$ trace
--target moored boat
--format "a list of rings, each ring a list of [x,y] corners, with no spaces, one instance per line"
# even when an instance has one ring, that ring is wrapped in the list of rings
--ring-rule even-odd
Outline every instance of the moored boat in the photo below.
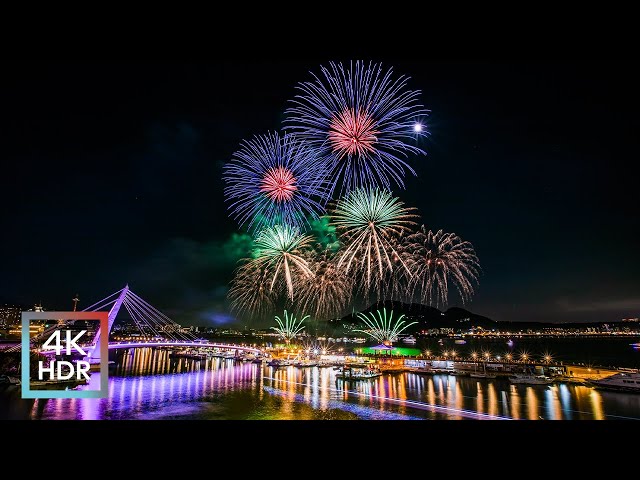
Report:
[[[551,378],[543,375],[519,374],[515,374],[508,377],[509,381],[513,384],[539,385],[549,385],[554,381]]]
[[[492,373],[477,372],[473,372],[468,375],[472,378],[485,379],[493,379],[497,378],[497,375]]]
[[[0,375],[0,385],[11,385],[20,386],[21,384],[21,380],[15,377],[10,376],[6,375]]]
[[[367,380],[375,378],[381,376],[382,374],[378,368],[366,367],[342,367],[336,374],[336,379],[349,380]]]
[[[606,378],[597,380],[589,380],[589,383],[598,389],[640,393],[640,373],[625,373],[621,372]]]

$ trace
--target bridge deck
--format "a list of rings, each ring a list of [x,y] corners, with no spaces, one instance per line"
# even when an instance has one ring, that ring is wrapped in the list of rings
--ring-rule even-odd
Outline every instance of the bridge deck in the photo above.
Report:
[[[259,353],[262,351],[256,348],[244,346],[225,344],[196,341],[161,341],[157,342],[117,342],[109,343],[109,350],[117,349],[140,348],[167,347],[187,347],[210,348],[215,348],[237,350],[254,353]]]

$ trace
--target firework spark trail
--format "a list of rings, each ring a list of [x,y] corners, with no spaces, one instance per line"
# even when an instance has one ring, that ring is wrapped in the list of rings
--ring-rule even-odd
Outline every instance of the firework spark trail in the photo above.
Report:
[[[273,292],[279,280],[284,276],[284,282],[289,300],[294,300],[294,281],[299,282],[314,276],[304,255],[305,250],[311,247],[312,237],[300,234],[298,230],[287,225],[277,225],[273,227],[266,228],[259,233],[255,241],[254,259],[250,261],[256,269],[267,272],[267,276],[271,279],[269,283],[269,291]]]
[[[284,339],[287,344],[306,328],[301,324],[310,316],[308,314],[298,321],[293,314],[289,315],[286,309],[284,311],[284,322],[279,316],[275,316],[275,320],[278,325],[277,327],[269,327],[278,333]]]
[[[269,287],[270,283],[268,276],[268,270],[262,266],[249,262],[236,269],[228,295],[230,302],[231,309],[236,312],[242,317],[252,318],[272,313],[275,309],[275,296]]]
[[[403,319],[405,315],[401,315],[397,320],[393,321],[393,309],[387,318],[386,308],[377,311],[377,317],[373,312],[369,312],[369,316],[362,313],[358,313],[359,319],[364,322],[368,329],[366,330],[357,329],[352,331],[364,333],[370,336],[380,343],[395,342],[398,340],[400,334],[409,327],[418,323],[416,322],[407,323]]]
[[[316,356],[321,355],[333,354],[335,345],[330,342],[326,340],[319,340],[315,338],[311,340],[304,340],[301,345],[302,350],[308,355],[312,355]]]
[[[319,157],[315,151],[292,135],[281,136],[277,133],[271,133],[243,142],[241,148],[224,167],[225,195],[232,217],[251,230],[258,231],[265,226],[285,223],[301,229],[307,224],[307,218],[316,219],[325,212],[324,208],[330,194],[329,178],[330,168],[326,159]]]
[[[341,317],[345,312],[353,291],[353,281],[338,266],[335,256],[331,250],[325,250],[321,252],[312,252],[307,257],[310,268],[314,275],[306,279],[300,288],[300,298],[299,303],[303,311],[310,312],[317,321],[321,321]]]
[[[332,223],[342,232],[341,237],[345,246],[339,254],[337,266],[353,276],[360,274],[364,278],[359,278],[363,291],[367,294],[372,288],[379,295],[385,288],[385,277],[396,267],[400,266],[410,275],[410,271],[394,247],[397,238],[414,223],[412,219],[417,216],[408,208],[404,208],[403,203],[386,191],[375,188],[353,190],[347,197],[338,201],[332,215]]]
[[[331,62],[328,68],[321,67],[321,76],[313,75],[313,80],[298,84],[299,93],[292,102],[293,106],[286,111],[285,129],[294,132],[322,155],[330,159],[334,178],[340,181],[342,191],[348,192],[361,186],[376,186],[390,189],[392,182],[403,188],[404,172],[416,173],[405,160],[409,155],[426,153],[414,144],[416,137],[429,134],[422,128],[413,128],[429,113],[418,101],[419,92],[406,89],[408,77],[402,76],[394,78],[392,69],[383,70],[382,65],[357,61],[346,66]]]
[[[473,284],[478,282],[480,267],[479,261],[472,244],[463,240],[453,233],[445,233],[440,229],[436,234],[422,226],[418,231],[408,236],[406,240],[408,247],[412,252],[411,259],[411,269],[414,273],[412,283],[412,287],[419,290],[422,302],[438,307],[448,305],[449,284],[453,283],[457,289],[463,304],[470,300],[474,292]]]
[[[293,172],[285,167],[281,166],[271,168],[265,172],[265,175],[261,183],[260,190],[265,193],[268,198],[276,202],[286,202],[291,200],[298,189],[297,185],[297,180],[294,176]]]

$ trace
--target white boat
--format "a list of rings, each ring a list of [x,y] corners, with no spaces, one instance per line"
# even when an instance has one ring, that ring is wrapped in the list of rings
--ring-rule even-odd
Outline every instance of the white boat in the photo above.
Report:
[[[494,379],[498,377],[495,373],[491,373],[487,372],[486,367],[486,363],[487,362],[483,363],[483,371],[479,373],[476,369],[474,372],[470,373],[470,377],[472,378],[487,379]],[[476,367],[477,369],[477,365],[476,363]]]
[[[519,374],[515,374],[508,377],[509,381],[513,384],[539,385],[549,385],[554,381],[551,378],[543,375]]]
[[[598,380],[589,380],[589,383],[593,385],[595,388],[618,391],[633,392],[640,393],[640,373],[617,373],[612,376]]]
[[[411,335],[408,336],[403,338],[402,337],[402,342],[406,344],[416,344],[417,341],[415,337]]]
[[[293,365],[293,362],[289,360],[281,359],[273,359],[267,363],[268,366],[275,367],[287,367]]]
[[[493,379],[497,378],[497,375],[491,373],[475,372],[474,372],[470,374],[471,379],[472,378],[487,379]]]
[[[366,380],[375,378],[381,376],[382,374],[377,368],[361,367],[342,367],[340,371],[336,372],[336,379],[349,380]]]

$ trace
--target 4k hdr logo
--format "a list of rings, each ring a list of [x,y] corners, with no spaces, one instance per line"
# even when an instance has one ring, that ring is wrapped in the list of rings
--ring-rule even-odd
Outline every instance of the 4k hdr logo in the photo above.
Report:
[[[83,360],[79,360],[74,363],[69,361],[59,360],[50,360],[48,367],[45,360],[38,361],[38,380],[44,380],[45,374],[49,375],[48,381],[65,380],[69,380],[74,377],[77,369],[77,380],[81,380],[90,381],[89,373],[90,367],[89,361]],[[46,353],[54,351],[56,356],[62,355],[63,350],[68,357],[76,353],[81,354],[84,358],[88,357],[88,353],[76,343],[87,333],[87,330],[80,331],[76,336],[72,338],[73,332],[70,330],[56,330],[47,340],[42,346],[42,350]],[[62,346],[61,337],[61,333],[66,333],[65,347]],[[63,371],[67,368],[67,372]]]
[[[22,312],[22,398],[107,398],[108,392],[108,312]],[[44,335],[44,343],[31,342],[32,333],[31,329],[33,320],[57,320],[58,325]],[[78,321],[99,322],[97,328],[91,330],[91,336],[86,329],[71,328],[68,321]],[[37,352],[37,364],[32,366],[32,352]],[[70,390],[70,386],[74,387],[79,384],[83,385],[82,390]],[[99,371],[92,371],[92,365],[99,366]]]

